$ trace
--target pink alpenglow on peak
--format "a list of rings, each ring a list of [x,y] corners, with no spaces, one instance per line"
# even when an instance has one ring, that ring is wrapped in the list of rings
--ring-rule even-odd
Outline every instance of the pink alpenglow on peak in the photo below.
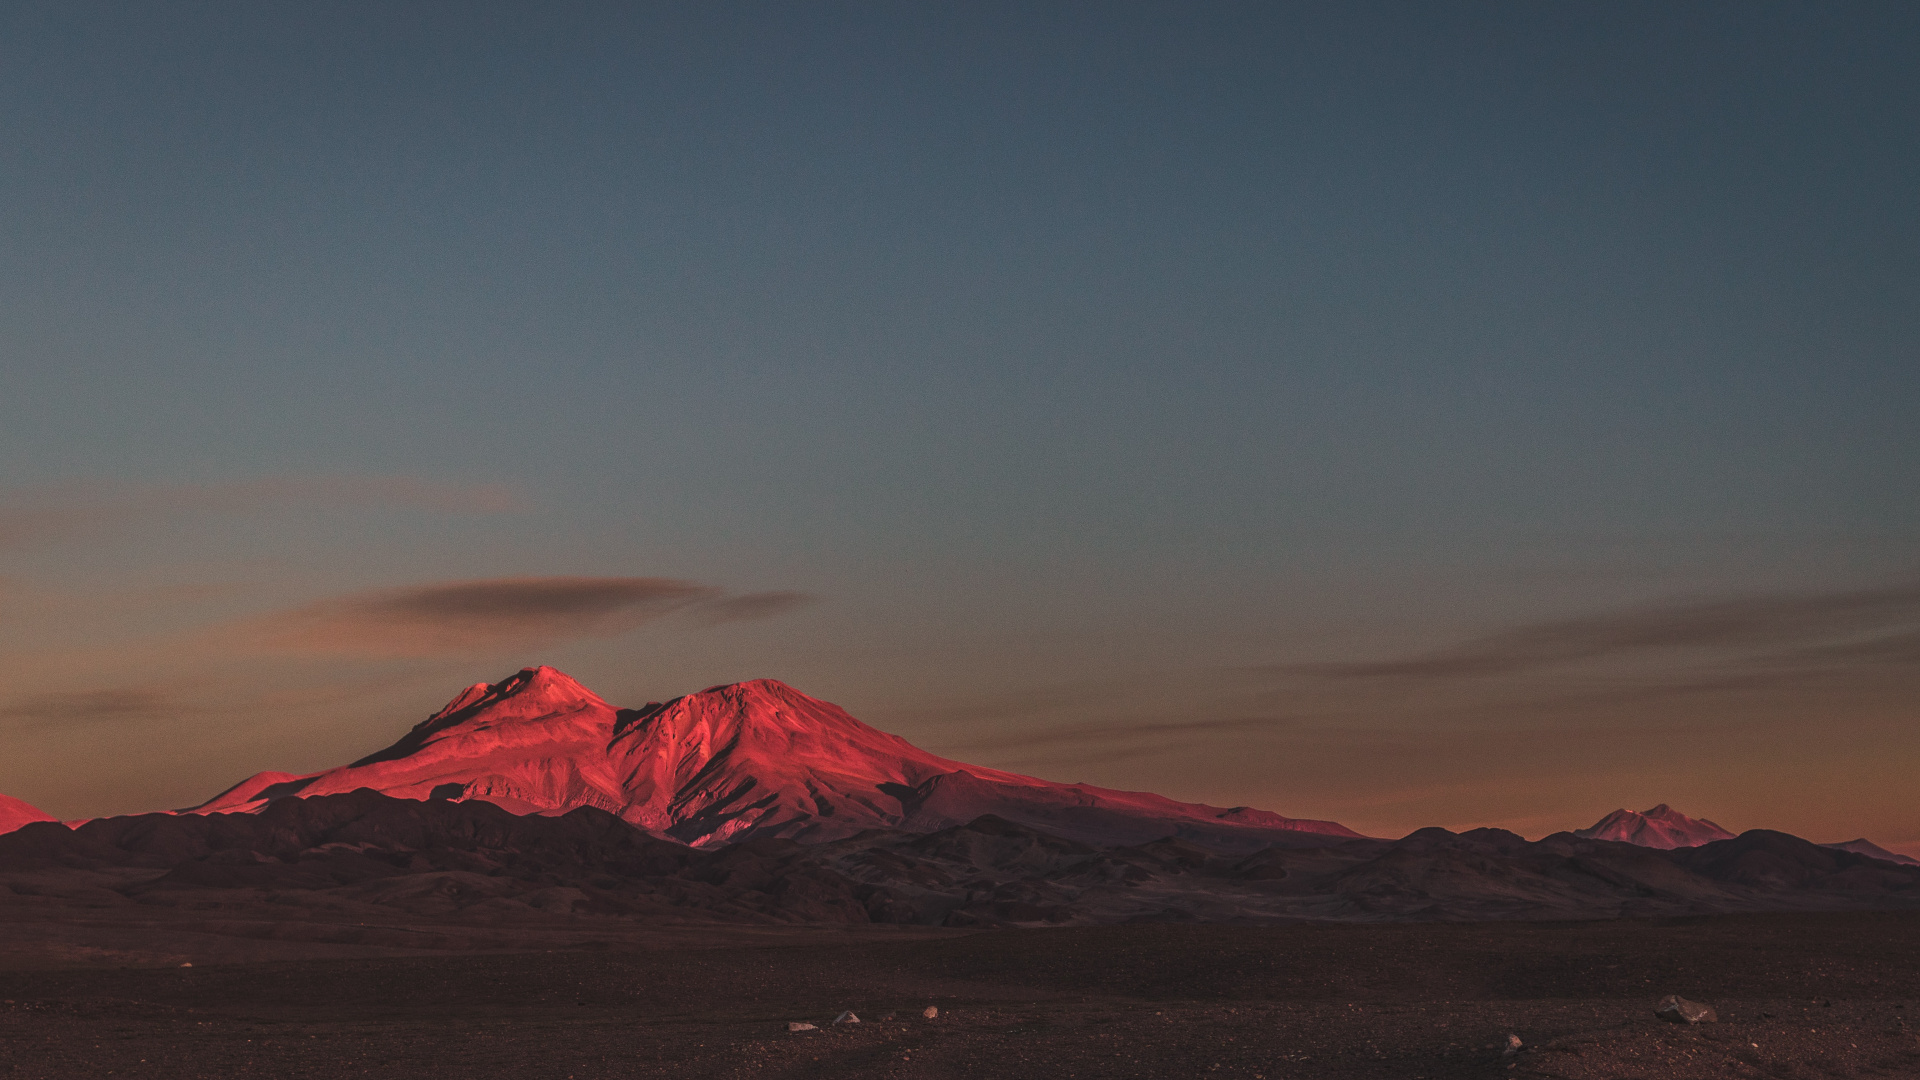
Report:
[[[1156,795],[1063,784],[945,759],[862,723],[843,710],[770,678],[724,685],[639,709],[617,709],[557,669],[538,666],[496,683],[470,686],[392,746],[346,766],[307,775],[262,772],[192,810],[201,813],[256,811],[277,798],[340,794],[366,787],[396,798],[486,800],[516,813],[556,815],[595,806],[663,837],[702,847],[762,834],[825,842],[879,827],[928,833],[989,814],[1091,843],[1140,843],[1173,835],[1233,846],[1263,846],[1288,840],[1343,839],[1360,835],[1332,822],[1293,819],[1263,811],[1179,802]]]
[[[1573,835],[1585,838],[1625,842],[1645,847],[1668,849],[1693,847],[1719,840],[1733,839],[1735,834],[1709,820],[1692,818],[1677,812],[1664,803],[1646,811],[1637,813],[1622,809],[1612,812],[1588,829],[1576,830]]]
[[[0,795],[0,833],[7,833],[18,829],[27,824],[44,821],[53,821],[57,819],[22,800],[10,796]]]

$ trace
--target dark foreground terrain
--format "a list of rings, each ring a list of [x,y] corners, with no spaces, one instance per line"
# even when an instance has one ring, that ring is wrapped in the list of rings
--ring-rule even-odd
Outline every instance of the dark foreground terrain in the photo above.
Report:
[[[1670,853],[1563,834],[1535,842],[1492,830],[1425,830],[1395,841],[1288,836],[1255,851],[1213,849],[1178,835],[1141,844],[1095,847],[991,816],[927,834],[875,829],[820,845],[767,836],[713,849],[691,849],[587,808],[556,817],[518,817],[486,802],[408,801],[367,792],[274,802],[257,814],[155,815],[26,827],[0,838],[0,1077],[192,1077],[592,1078],[607,1077],[1150,1077],[1355,1078],[1920,1077],[1920,870],[1763,831]],[[1684,1029],[1656,1019],[1653,1006],[1666,993],[1711,1003],[1721,1022]],[[830,1024],[850,1008],[859,1025]]]
[[[1435,828],[1388,840],[1268,830],[1252,849],[1199,842],[1218,836],[1174,834],[1142,843],[1091,845],[989,815],[929,833],[877,828],[820,844],[767,835],[703,850],[650,834],[603,811],[584,807],[557,817],[519,816],[484,801],[408,800],[363,792],[278,800],[254,814],[144,815],[90,821],[75,829],[44,821],[0,837],[0,910],[86,911],[124,921],[186,915],[297,924],[340,945],[356,944],[358,926],[407,919],[491,926],[503,934],[564,915],[601,923],[611,932],[665,924],[947,927],[971,929],[1174,921],[1249,923],[1313,920],[1557,920],[1800,911],[1920,909],[1920,866],[1902,865],[1763,829],[1689,849],[1660,850],[1560,833],[1535,842],[1492,828],[1457,834]]]
[[[1920,1077],[1920,913],[1745,914],[1581,923],[1164,925],[991,930],[694,927],[590,934],[563,918],[548,927],[553,951],[471,952],[456,925],[437,929],[382,926],[356,949],[389,954],[339,957],[345,946],[262,934],[262,928],[169,916],[143,927],[14,909],[0,974],[0,1074],[9,1077],[309,1077],[480,1078],[715,1077],[1159,1077],[1364,1078]],[[1721,1022],[1681,1028],[1654,1018],[1655,1000],[1674,992],[1715,1005]],[[223,963],[218,956],[259,955],[269,945],[286,959]],[[862,1016],[859,1026],[829,1026],[843,1008]],[[816,1022],[825,1030],[788,1034],[792,1020]],[[1526,1048],[1503,1057],[1509,1033]]]

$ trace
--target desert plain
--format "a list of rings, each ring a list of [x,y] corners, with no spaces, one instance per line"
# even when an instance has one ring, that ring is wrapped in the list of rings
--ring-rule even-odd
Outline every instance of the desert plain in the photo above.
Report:
[[[92,920],[69,906],[8,905],[0,932],[0,1075],[23,1078],[426,1077],[508,1078],[735,1077],[1119,1078],[1198,1077],[1403,1080],[1502,1077],[1601,1079],[1920,1076],[1920,912],[1799,913],[1555,922],[1214,925],[1173,924],[973,930],[927,928],[615,927],[570,916],[504,926],[455,921],[366,925],[158,911],[136,925],[121,917]],[[1668,992],[1712,1004],[1719,1021],[1687,1027],[1658,1020],[1653,1007]],[[850,1010],[859,1024],[831,1023]]]

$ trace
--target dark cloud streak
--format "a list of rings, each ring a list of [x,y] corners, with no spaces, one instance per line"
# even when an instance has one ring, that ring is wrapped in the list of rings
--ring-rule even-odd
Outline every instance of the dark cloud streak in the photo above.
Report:
[[[274,646],[295,652],[411,657],[505,649],[587,637],[611,637],[678,609],[718,596],[718,589],[690,582],[655,577],[523,577],[439,583],[376,591],[317,602],[251,624]]]
[[[174,714],[178,711],[167,695],[148,688],[114,688],[50,693],[34,696],[0,709],[0,719],[17,722],[31,728],[44,728],[111,723],[139,722]]]
[[[552,576],[503,578],[434,583],[379,590],[328,599],[247,622],[239,629],[276,651],[399,658],[481,653],[522,648],[588,637],[611,637],[683,609],[709,623],[773,617],[815,600],[797,592],[769,592],[727,596],[717,587],[671,578]]]
[[[702,605],[697,612],[698,619],[711,625],[770,618],[819,602],[818,598],[806,593],[790,591],[770,591],[744,594],[717,599]]]
[[[1737,655],[1758,653],[1841,656],[1901,655],[1897,643],[1908,639],[1908,628],[1920,620],[1920,585],[1902,585],[1875,589],[1810,595],[1759,597],[1656,607],[1539,624],[1476,639],[1449,649],[1396,660],[1292,666],[1290,672],[1354,679],[1453,679],[1514,675],[1554,666],[1621,657],[1708,651]]]
[[[1282,717],[1254,716],[1125,723],[1101,723],[1066,726],[1039,731],[1006,734],[961,744],[962,751],[1006,752],[1053,746],[1072,746],[1106,744],[1119,740],[1146,739],[1157,737],[1245,730],[1249,729],[1276,730],[1297,724],[1298,720]]]

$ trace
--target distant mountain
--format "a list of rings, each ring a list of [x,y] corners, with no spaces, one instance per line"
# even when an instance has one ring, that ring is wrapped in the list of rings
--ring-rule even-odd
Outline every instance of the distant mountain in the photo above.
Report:
[[[1680,813],[1663,803],[1649,810],[1637,813],[1622,809],[1612,812],[1588,829],[1577,830],[1572,834],[1583,838],[1619,841],[1652,848],[1667,849],[1694,847],[1710,842],[1735,838],[1735,834],[1709,820],[1692,818]]]
[[[1863,838],[1850,841],[1820,845],[1835,850],[1846,851],[1904,865],[1920,866],[1920,860],[1885,849]]]
[[[57,820],[52,816],[46,813],[20,799],[0,794],[0,833],[10,832],[32,822]]]
[[[407,799],[486,800],[517,814],[562,814],[584,806],[602,810],[662,837],[702,847],[761,835],[827,842],[879,827],[930,833],[990,815],[1086,843],[1140,843],[1172,836],[1251,851],[1277,842],[1324,843],[1360,835],[1333,822],[1291,819],[1273,812],[1178,802],[1157,795],[1057,783],[941,758],[860,722],[839,708],[770,678],[721,686],[639,709],[618,709],[553,667],[537,667],[497,683],[472,685],[390,747],[345,766],[307,775],[259,773],[195,809],[195,813],[256,811],[282,798],[341,794],[364,788]]]

